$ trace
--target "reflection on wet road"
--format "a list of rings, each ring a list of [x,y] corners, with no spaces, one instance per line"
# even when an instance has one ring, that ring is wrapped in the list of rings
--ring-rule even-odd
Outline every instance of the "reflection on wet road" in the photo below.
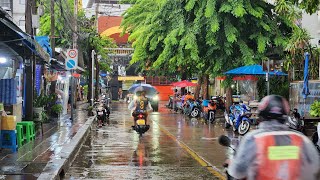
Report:
[[[132,120],[129,112],[125,103],[113,103],[112,113],[110,116],[110,124],[100,129],[94,127],[88,139],[81,149],[72,166],[66,174],[65,179],[218,179],[213,173],[208,170],[206,166],[201,165],[201,160],[190,153],[190,150],[198,155],[205,160],[208,164],[222,169],[221,165],[224,161],[226,157],[226,148],[220,146],[217,142],[217,137],[222,134],[227,134],[221,124],[207,125],[203,121],[195,119],[189,119],[180,114],[173,113],[166,109],[161,104],[160,112],[151,113],[149,122],[151,126],[148,132],[144,134],[142,138],[135,132],[131,130]]]

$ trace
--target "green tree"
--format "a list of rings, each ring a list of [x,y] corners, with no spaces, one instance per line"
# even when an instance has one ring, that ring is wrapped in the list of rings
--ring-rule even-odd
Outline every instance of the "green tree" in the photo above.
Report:
[[[311,55],[310,57],[309,68],[310,66],[309,73],[310,77],[314,79],[318,78],[319,66],[319,62],[317,59],[319,56],[319,48],[313,47],[310,42],[311,38],[309,32],[305,29],[301,27],[299,23],[293,24],[293,30],[291,34],[287,45],[285,50],[288,52],[286,56],[285,69],[290,72],[291,80],[302,80],[303,78],[304,58],[305,60],[304,53],[308,51]],[[312,9],[316,10],[317,7],[311,7],[314,1],[304,1],[299,4],[297,4],[297,1],[287,0],[277,0],[275,6],[276,4],[276,12],[285,16],[292,22],[298,22],[298,20],[302,18],[301,14],[303,13],[298,9],[292,4],[300,5],[300,7],[305,9],[312,14]]]
[[[176,72],[179,71],[181,75],[186,72],[188,76],[197,75],[199,71],[204,76],[211,75],[216,76],[232,68],[243,65],[249,64],[260,63],[262,59],[266,58],[266,53],[273,50],[269,46],[283,48],[286,44],[291,29],[292,23],[286,16],[274,13],[273,10],[275,6],[262,1],[238,0],[205,0],[201,1],[193,0],[159,0],[155,1],[143,0],[137,0],[135,4],[124,13],[124,19],[122,23],[124,30],[131,33],[129,40],[133,41],[133,46],[135,49],[131,63],[139,62],[143,66],[147,65],[154,70],[160,70],[164,73]]]
[[[286,0],[293,3],[298,6],[302,9],[306,10],[306,12],[310,14],[314,13],[318,10],[319,10],[320,1],[318,0]],[[276,0],[279,1],[285,1],[283,0]]]
[[[101,37],[97,32],[95,25],[96,19],[94,18],[87,18],[83,10],[78,10],[78,15],[76,19],[74,17],[74,4],[74,0],[55,0],[55,28],[56,46],[63,48],[71,48],[73,40],[73,33],[76,32],[78,37],[77,41],[79,53],[79,57],[81,56],[84,58],[78,58],[84,60],[79,62],[79,66],[83,65],[86,70],[83,74],[88,76],[89,82],[89,90],[91,90],[91,80],[92,80],[90,71],[92,66],[91,62],[91,51],[93,50],[101,57],[101,61],[95,63],[97,71],[102,70],[109,71],[110,62],[106,48],[111,48],[116,46],[110,38],[106,37]],[[50,0],[44,0],[45,14],[41,17],[40,22],[40,35],[50,35],[50,18],[51,20],[50,12]],[[74,24],[75,20],[77,21],[77,31],[75,31]],[[87,93],[91,95],[91,92]]]

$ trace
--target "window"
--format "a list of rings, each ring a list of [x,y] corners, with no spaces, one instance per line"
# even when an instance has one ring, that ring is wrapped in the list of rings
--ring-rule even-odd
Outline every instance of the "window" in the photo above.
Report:
[[[3,7],[11,8],[11,0],[0,0],[0,6]]]
[[[18,26],[25,26],[25,20],[19,20]]]

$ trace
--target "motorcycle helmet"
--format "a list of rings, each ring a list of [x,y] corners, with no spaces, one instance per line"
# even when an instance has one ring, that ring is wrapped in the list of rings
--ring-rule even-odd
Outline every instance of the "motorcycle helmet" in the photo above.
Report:
[[[288,101],[284,98],[282,96],[276,95],[270,95],[265,97],[264,97],[259,104],[258,109],[258,116],[263,120],[271,120],[275,119],[282,123],[284,123],[286,118],[289,113],[290,110]]]

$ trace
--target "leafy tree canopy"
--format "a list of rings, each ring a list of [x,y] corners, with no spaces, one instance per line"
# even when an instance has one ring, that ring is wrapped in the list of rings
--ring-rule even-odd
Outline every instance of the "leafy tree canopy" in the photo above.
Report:
[[[312,14],[316,12],[318,10],[319,10],[320,1],[318,0],[288,0],[303,9],[306,10],[307,13]],[[283,0],[276,0],[279,1],[285,1]]]
[[[91,50],[95,50],[96,53],[100,55],[102,60],[101,64],[102,70],[109,70],[108,66],[104,63],[110,64],[107,54],[108,53],[105,49],[106,47],[110,48],[116,46],[111,39],[107,37],[103,37],[99,36],[96,30],[95,22],[96,18],[87,18],[83,10],[79,10],[77,19],[78,29],[77,33],[78,37],[78,45],[80,49],[84,56],[84,64],[88,66],[88,62],[91,58]],[[64,48],[68,48],[72,47],[72,43],[73,33],[75,30],[73,25],[74,19],[74,11],[73,13],[74,1],[72,0],[55,0],[55,34],[56,46]],[[45,14],[41,17],[40,22],[40,31],[39,35],[45,35],[49,36],[51,31],[50,0],[44,0]]]
[[[135,50],[131,63],[139,62],[143,66],[166,73],[175,71],[194,73],[202,72],[209,74],[217,75],[227,70],[241,65],[259,63],[265,58],[265,54],[271,50],[269,46],[283,48],[286,44],[293,24],[286,16],[273,12],[275,6],[267,3],[262,0],[257,1],[243,0],[204,0],[200,1],[194,0],[158,0],[154,1],[144,0],[138,0],[131,8],[126,11],[122,24],[124,31],[129,31],[131,34],[129,40],[133,41]]]

